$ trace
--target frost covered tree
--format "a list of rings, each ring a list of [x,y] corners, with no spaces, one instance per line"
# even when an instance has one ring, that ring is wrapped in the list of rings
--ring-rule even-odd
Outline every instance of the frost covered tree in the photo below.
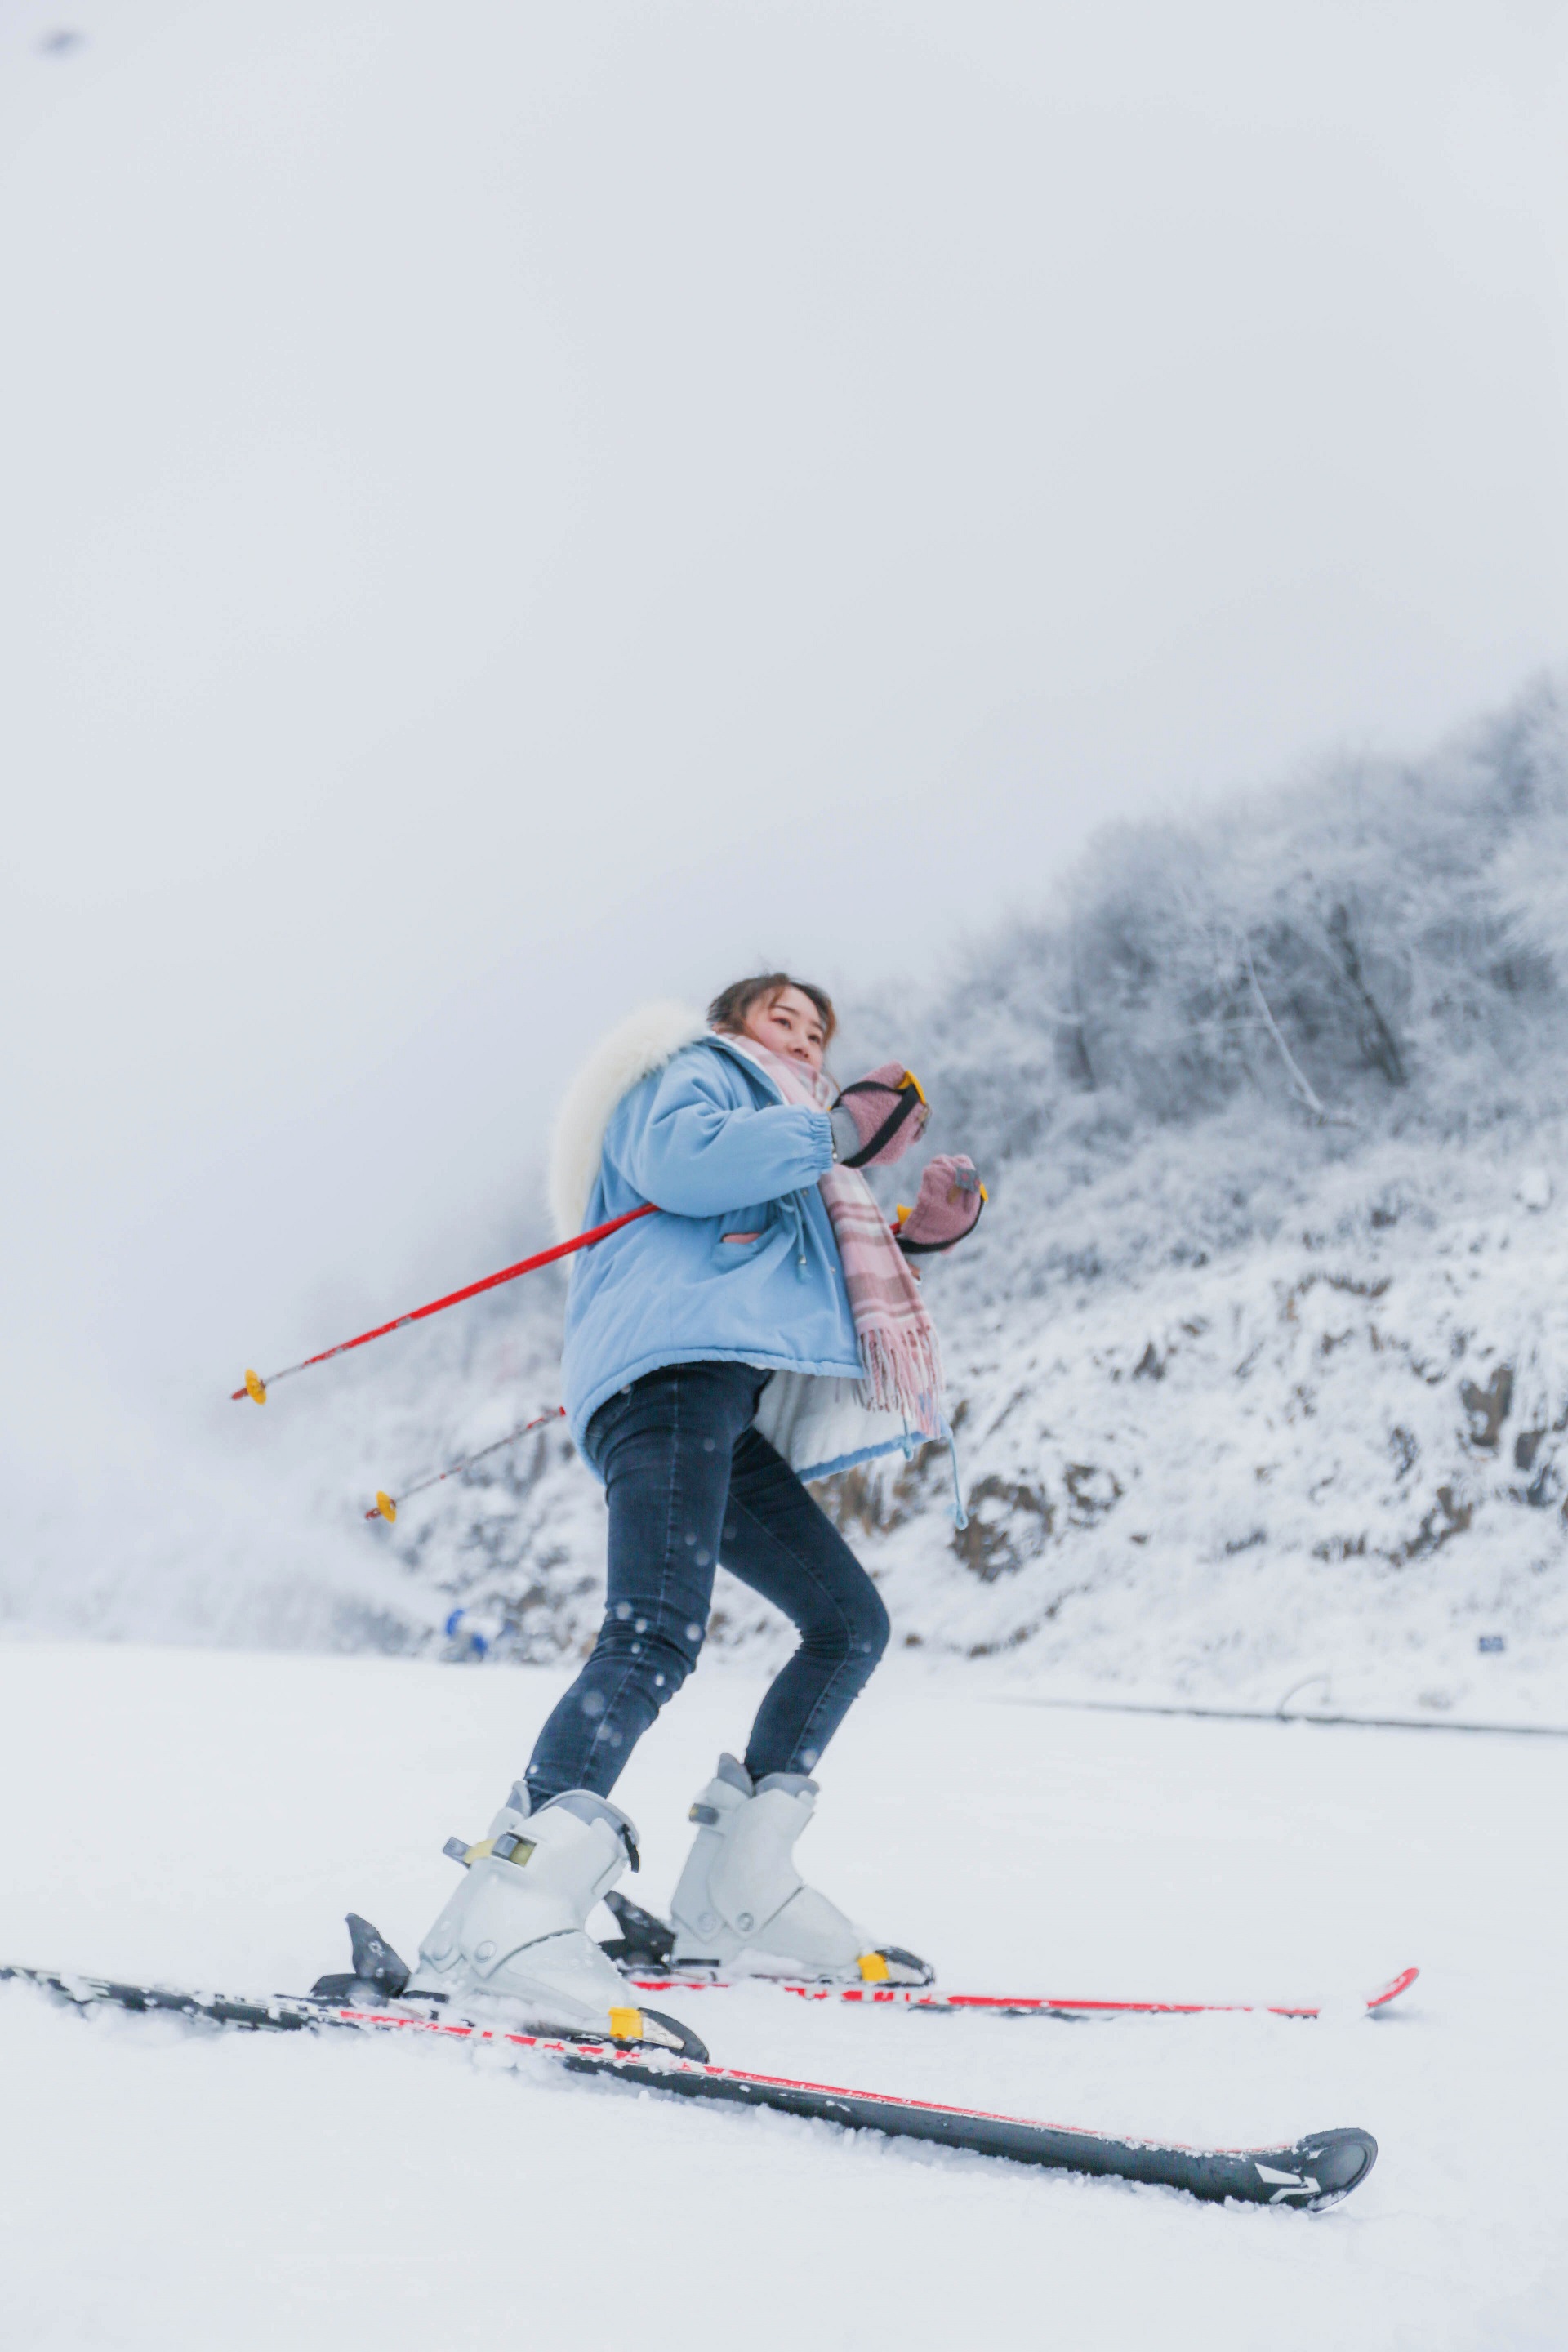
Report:
[[[1014,1158],[1061,1129],[1112,1150],[1152,1127],[1188,1125],[1247,1095],[1296,1109],[1308,1122],[1454,1132],[1545,1112],[1563,1100],[1568,924],[1568,718],[1563,682],[1544,679],[1509,710],[1417,763],[1347,762],[1288,790],[1231,804],[1185,824],[1126,824],[1105,834],[1041,919],[979,944],[927,1020],[923,1045],[942,1101],[944,1130],[977,1134],[993,1157]]]

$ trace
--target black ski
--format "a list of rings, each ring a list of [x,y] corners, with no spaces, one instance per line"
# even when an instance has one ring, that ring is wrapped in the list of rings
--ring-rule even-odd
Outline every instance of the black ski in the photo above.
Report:
[[[438,2006],[405,2002],[362,2005],[342,1999],[299,1995],[253,1999],[125,1984],[53,1970],[0,1965],[0,1979],[29,1984],[83,2009],[110,2004],[132,2012],[167,2013],[240,2030],[426,2033],[455,2042],[501,2045],[545,2056],[572,2074],[619,2081],[668,2095],[778,2111],[790,2116],[958,2148],[1012,2162],[1174,2188],[1207,2200],[1289,2205],[1317,2210],[1338,2202],[1364,2179],[1377,2158],[1376,2141],[1365,2131],[1346,2127],[1311,2134],[1290,2145],[1248,2149],[1195,2149],[973,2110],[744,2072],[661,2051],[508,2030],[447,2014]]]

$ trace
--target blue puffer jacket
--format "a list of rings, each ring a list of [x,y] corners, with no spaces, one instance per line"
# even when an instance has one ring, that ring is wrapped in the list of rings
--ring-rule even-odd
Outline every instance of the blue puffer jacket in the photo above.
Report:
[[[563,1360],[566,1412],[580,1451],[593,1413],[610,1394],[650,1371],[673,1364],[718,1360],[858,1381],[862,1369],[838,1250],[816,1181],[833,1162],[827,1114],[785,1102],[765,1072],[709,1036],[685,1047],[623,1096],[609,1115],[584,1226],[596,1225],[649,1201],[669,1213],[632,1224],[574,1258],[568,1296]]]

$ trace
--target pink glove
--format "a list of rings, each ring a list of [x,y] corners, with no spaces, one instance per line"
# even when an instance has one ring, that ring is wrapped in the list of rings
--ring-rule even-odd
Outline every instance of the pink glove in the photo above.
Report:
[[[935,1157],[926,1167],[915,1207],[899,1206],[894,1231],[900,1247],[909,1255],[948,1250],[973,1230],[988,1196],[973,1162],[964,1155]]]
[[[916,1077],[900,1066],[886,1064],[841,1091],[829,1111],[837,1158],[842,1164],[856,1169],[895,1161],[918,1139],[926,1124],[930,1110]]]

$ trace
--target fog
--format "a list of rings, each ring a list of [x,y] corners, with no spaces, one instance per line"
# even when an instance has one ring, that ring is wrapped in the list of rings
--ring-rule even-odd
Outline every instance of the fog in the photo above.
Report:
[[[0,32],[3,574],[5,1416],[18,1475],[99,1444],[108,1398],[192,1430],[247,1361],[272,1366],[479,1272],[539,1212],[533,1159],[556,1090],[594,1032],[647,994],[707,992],[758,961],[788,961],[857,999],[922,986],[968,936],[1047,893],[1094,826],[1253,783],[1282,785],[1341,747],[1413,749],[1563,654],[1568,633],[1568,450],[1563,428],[1568,16],[1559,5],[1045,5],[992,0],[636,5],[84,0],[68,23],[28,0]]]

